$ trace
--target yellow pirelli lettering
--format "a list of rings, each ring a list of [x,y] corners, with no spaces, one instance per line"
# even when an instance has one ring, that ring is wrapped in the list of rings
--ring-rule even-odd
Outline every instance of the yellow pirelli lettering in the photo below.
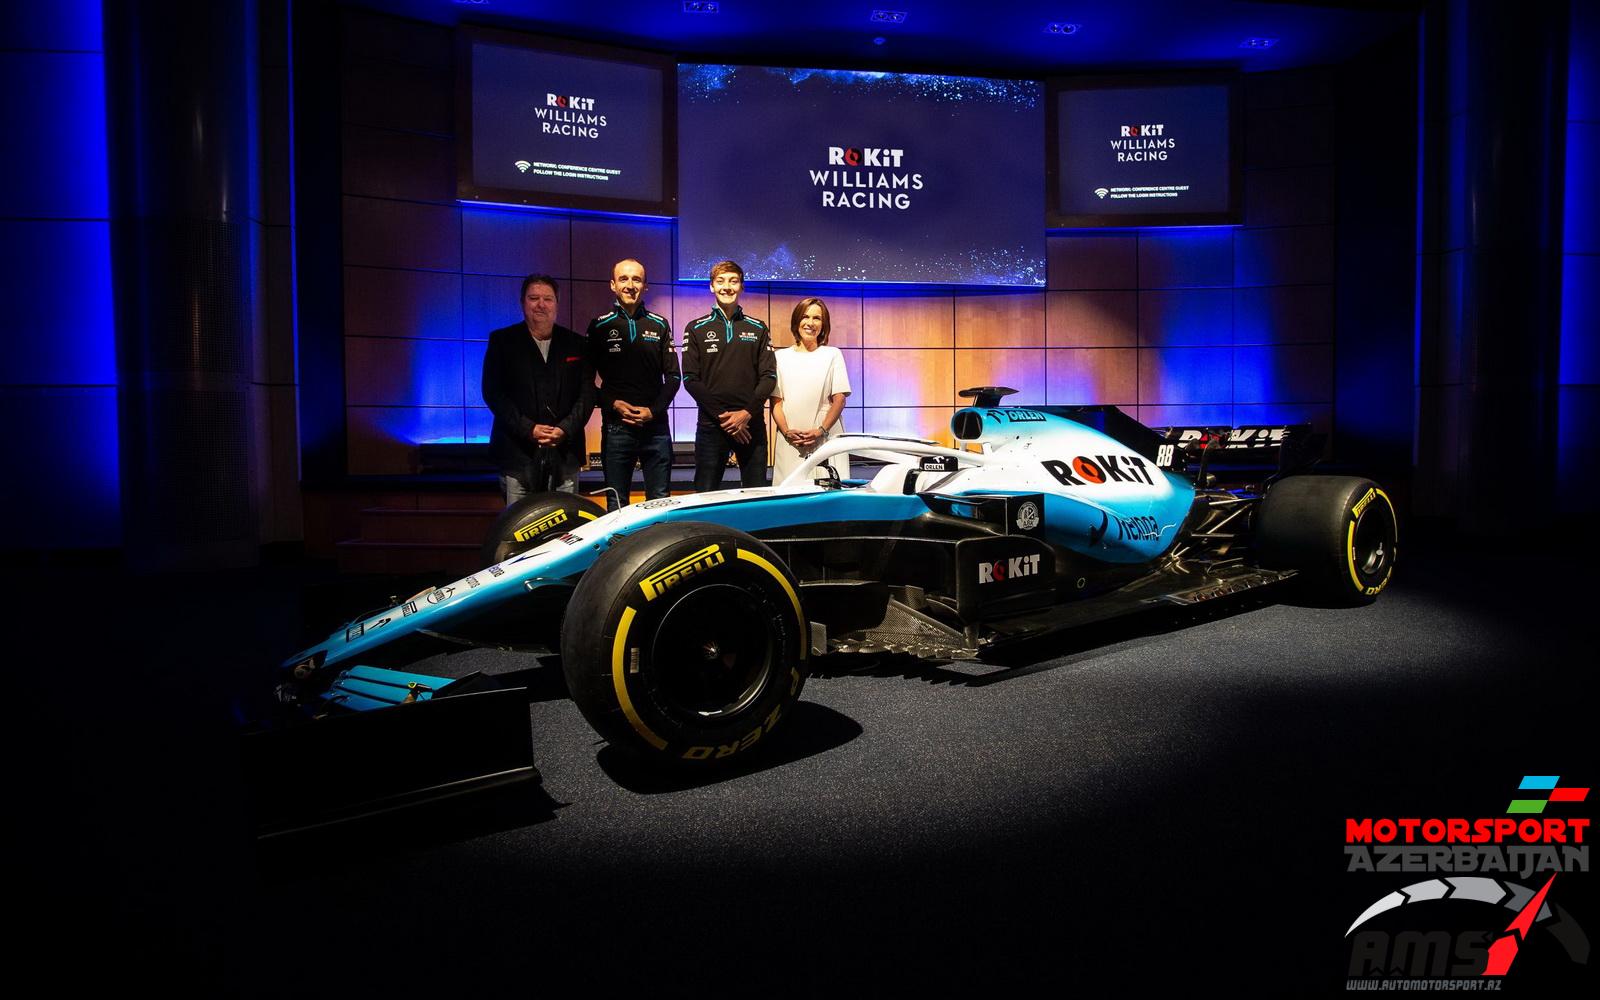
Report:
[[[635,608],[629,607],[624,609],[613,645],[612,676],[615,693],[624,716],[637,733],[658,750],[666,748],[666,742],[653,732],[639,716],[631,700],[626,684],[627,636],[636,614]]]
[[[799,649],[800,658],[804,659],[808,656],[809,644],[805,636],[806,622],[797,594],[784,575],[770,562],[756,553],[741,549],[737,553],[739,559],[753,563],[766,571],[780,584],[790,600],[795,613],[800,636]]]
[[[652,601],[689,576],[725,562],[726,558],[719,544],[712,544],[688,555],[640,581],[641,589],[647,601]]]
[[[1353,584],[1359,591],[1365,588],[1357,572],[1356,561],[1356,555],[1354,547],[1354,534],[1357,522],[1353,518],[1348,526],[1347,539],[1347,564]]]
[[[513,539],[517,541],[525,541],[536,537],[556,525],[563,523],[567,520],[567,511],[558,509],[513,533]]]
[[[1366,508],[1376,496],[1378,491],[1374,488],[1370,488],[1360,501],[1359,500],[1352,510],[1352,518],[1357,519],[1362,515]]]

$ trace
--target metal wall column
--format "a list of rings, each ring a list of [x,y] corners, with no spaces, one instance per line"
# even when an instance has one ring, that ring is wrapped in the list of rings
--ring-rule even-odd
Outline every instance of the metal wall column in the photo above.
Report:
[[[113,278],[115,288],[124,533],[130,565],[148,570],[247,564],[259,556],[259,529],[252,502],[251,433],[248,392],[254,349],[257,253],[251,220],[260,218],[257,172],[258,21],[255,0],[183,0],[173,3],[106,0],[105,19]]]

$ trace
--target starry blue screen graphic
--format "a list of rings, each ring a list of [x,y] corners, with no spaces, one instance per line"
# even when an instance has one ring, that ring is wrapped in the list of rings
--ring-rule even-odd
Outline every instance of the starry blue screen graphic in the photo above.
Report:
[[[1041,287],[1045,284],[1043,86],[1033,81],[908,74],[712,65],[679,66],[680,185],[678,278],[704,281],[714,261],[739,260],[751,281],[874,282]]]

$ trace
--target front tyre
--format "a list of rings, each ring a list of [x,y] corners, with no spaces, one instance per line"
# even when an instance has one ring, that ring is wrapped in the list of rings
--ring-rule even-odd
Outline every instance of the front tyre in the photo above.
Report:
[[[562,492],[545,492],[527,495],[507,507],[491,527],[482,546],[481,555],[485,565],[495,565],[606,514],[600,506],[581,496]]]
[[[563,667],[572,697],[594,729],[612,744],[656,759],[690,766],[713,767],[742,758],[767,739],[797,701],[809,669],[807,627],[793,576],[770,548],[743,532],[702,522],[679,522],[653,526],[618,542],[583,576],[568,605],[562,644]]]
[[[1351,477],[1304,475],[1280,480],[1269,488],[1256,513],[1253,542],[1259,563],[1266,568],[1297,569],[1302,586],[1315,597],[1341,604],[1370,604],[1392,579],[1397,553],[1397,519],[1390,497],[1372,481]]]

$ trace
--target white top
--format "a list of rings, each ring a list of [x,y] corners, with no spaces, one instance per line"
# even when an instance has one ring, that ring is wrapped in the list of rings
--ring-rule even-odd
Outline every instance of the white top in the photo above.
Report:
[[[821,427],[831,404],[832,395],[840,393],[848,395],[851,390],[842,354],[838,348],[823,345],[811,352],[798,345],[775,352],[777,363],[777,384],[771,396],[783,400],[786,421],[791,430],[809,430]],[[773,443],[774,483],[781,482],[805,457],[779,434],[775,433]],[[850,477],[848,456],[842,455],[830,460],[841,479]],[[843,434],[842,413],[840,419],[828,432],[824,440]],[[818,469],[818,475],[826,477],[827,469]]]

